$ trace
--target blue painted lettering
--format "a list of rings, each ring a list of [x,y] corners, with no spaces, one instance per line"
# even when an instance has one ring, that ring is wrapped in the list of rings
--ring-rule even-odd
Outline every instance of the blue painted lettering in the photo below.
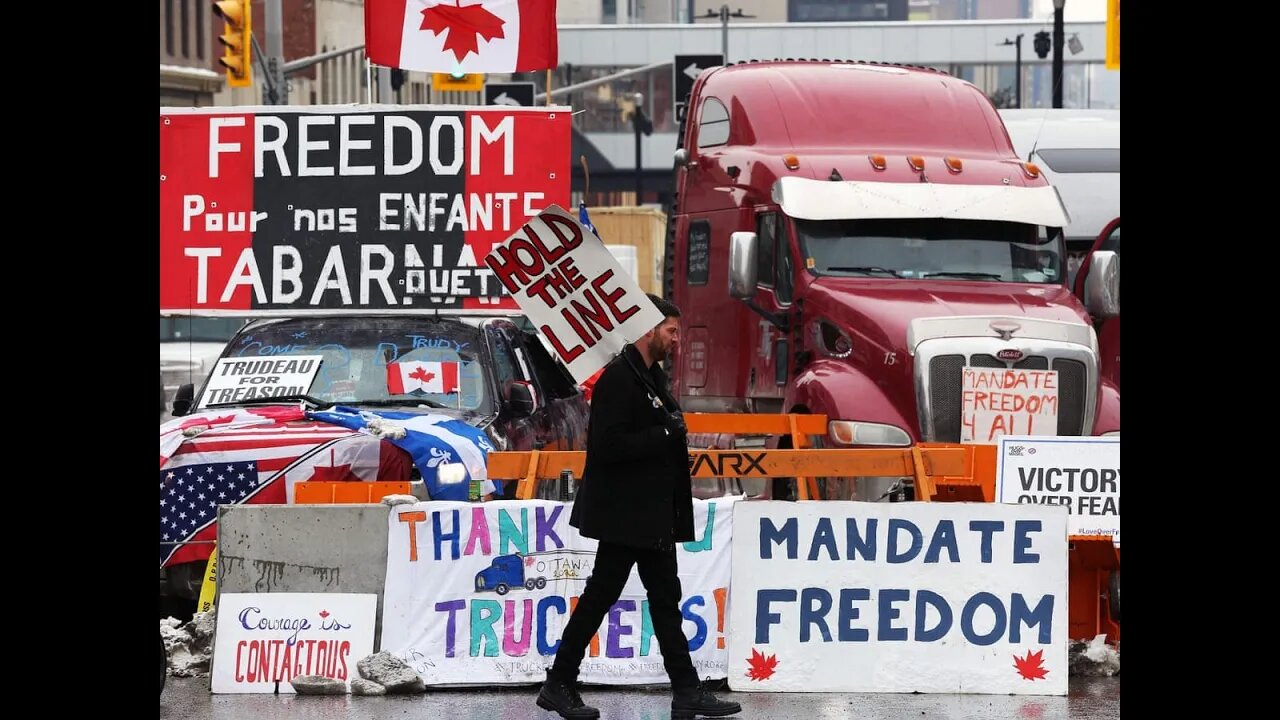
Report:
[[[816,624],[824,642],[830,642],[832,638],[825,617],[831,609],[832,597],[826,589],[809,587],[802,590],[801,595],[801,611],[800,642],[809,642],[811,635],[811,627]]]
[[[914,559],[919,553],[923,545],[923,537],[919,528],[911,521],[898,518],[891,518],[888,525],[888,538],[887,561],[891,563],[905,563]],[[911,541],[910,545],[903,553],[898,551],[900,531],[905,531],[909,534]]]
[[[1005,522],[996,520],[972,520],[970,523],[970,531],[977,531],[982,533],[981,548],[981,562],[985,564],[991,564],[993,554],[992,547],[992,536],[994,532],[1003,531]]]
[[[1029,608],[1023,595],[1019,593],[1014,593],[1011,598],[1009,620],[1010,641],[1014,643],[1021,643],[1021,628],[1024,624],[1030,629],[1038,626],[1039,630],[1037,640],[1040,644],[1047,645],[1052,642],[1052,622],[1054,603],[1055,599],[1053,595],[1043,595],[1033,610]]]
[[[706,623],[698,613],[693,612],[692,607],[705,607],[705,599],[700,595],[695,595],[688,598],[681,606],[681,613],[684,620],[691,622],[695,625],[695,633],[688,641],[689,652],[695,652],[705,643],[708,633],[708,628]]]
[[[830,560],[834,561],[838,560],[838,553],[830,518],[823,517],[818,519],[808,558],[809,561],[817,560],[820,545],[826,548]]]
[[[893,605],[897,602],[909,600],[910,591],[903,589],[881,589],[879,593],[879,603],[880,607],[877,640],[882,641],[905,641],[909,637],[906,627],[894,627],[892,622],[900,616],[901,610]]]
[[[759,589],[757,593],[757,608],[755,624],[755,643],[760,644],[768,643],[770,635],[769,629],[771,625],[780,624],[782,614],[771,612],[770,605],[774,602],[796,602],[797,591],[793,589]]]
[[[774,526],[772,520],[767,517],[760,517],[760,558],[765,559],[773,559],[773,549],[769,543],[775,543],[779,544],[786,543],[786,558],[791,559],[797,559],[797,519],[793,517],[786,520],[781,529]]]
[[[1041,520],[1019,520],[1014,523],[1014,547],[1013,562],[1016,564],[1039,563],[1039,554],[1029,552],[1032,542],[1028,534],[1032,532],[1040,532],[1042,528]]]
[[[916,597],[915,622],[915,642],[933,642],[941,639],[950,631],[953,615],[949,604],[940,594],[927,590],[918,590]],[[933,628],[926,628],[928,609],[932,608],[938,617],[938,621]]]
[[[937,563],[942,550],[948,550],[950,562],[955,563],[959,562],[957,545],[953,520],[940,520],[930,541],[929,548],[925,556],[924,563]]]
[[[998,598],[989,592],[979,592],[971,597],[966,603],[962,611],[961,628],[965,638],[972,644],[982,646],[991,645],[998,641],[1005,632],[1007,616],[1004,606]],[[990,608],[995,620],[990,630],[985,634],[978,634],[974,627],[974,616],[979,608],[984,606]]]

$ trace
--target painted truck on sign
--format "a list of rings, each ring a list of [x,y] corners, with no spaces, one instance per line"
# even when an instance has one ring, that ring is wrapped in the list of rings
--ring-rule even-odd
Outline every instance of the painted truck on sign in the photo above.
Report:
[[[590,575],[594,564],[595,552],[559,550],[526,554],[517,553],[493,557],[490,566],[475,575],[475,592],[493,591],[502,596],[512,589],[523,587],[527,590],[542,589],[549,582],[560,580],[586,580]]]

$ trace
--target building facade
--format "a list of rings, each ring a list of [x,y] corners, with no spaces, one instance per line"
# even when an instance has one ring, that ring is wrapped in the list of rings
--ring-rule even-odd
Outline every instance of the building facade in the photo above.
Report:
[[[849,59],[930,66],[974,83],[1001,107],[1043,108],[1052,106],[1052,54],[1039,59],[1033,49],[1034,34],[1052,29],[1053,0],[569,0],[558,0],[559,66],[549,76],[552,91],[647,66],[658,66],[574,92],[553,95],[556,103],[574,107],[575,142],[588,141],[604,175],[636,167],[635,140],[630,119],[638,98],[654,132],[641,140],[641,169],[668,180],[678,124],[674,109],[674,58],[678,55],[725,54],[730,61],[782,58]],[[426,73],[408,72],[400,88],[383,99],[363,56],[363,0],[283,0],[285,62],[335,50],[352,50],[288,76],[289,104],[399,103],[404,104],[480,104],[482,94],[434,91]],[[222,23],[212,13],[212,0],[160,0],[161,106],[263,105],[265,79],[255,64],[253,88],[227,89],[220,64]],[[1067,108],[1120,108],[1120,72],[1105,70],[1105,0],[1069,0],[1066,6],[1063,94]],[[545,92],[549,75],[538,72],[487,78],[495,81],[528,80]],[[254,2],[254,33],[265,49],[265,2]],[[726,27],[719,18],[701,18],[727,4],[731,14]],[[1021,64],[1015,46],[1021,42]],[[884,20],[910,16],[910,21]]]

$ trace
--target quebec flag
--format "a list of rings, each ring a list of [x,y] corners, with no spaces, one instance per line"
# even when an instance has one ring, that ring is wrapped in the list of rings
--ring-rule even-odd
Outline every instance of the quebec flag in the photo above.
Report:
[[[593,233],[598,238],[600,237],[597,230],[590,220],[587,208],[584,201],[579,203],[579,221]]]
[[[495,487],[487,479],[487,454],[494,449],[484,432],[465,422],[442,414],[421,414],[392,411],[364,411],[345,406],[336,406],[330,410],[305,413],[308,419],[330,423],[358,431],[379,436],[410,454],[424,481],[432,500],[468,501],[471,480],[482,481],[482,494],[493,492]],[[441,483],[438,479],[438,466],[444,463],[460,463],[466,470],[466,481],[459,483]]]

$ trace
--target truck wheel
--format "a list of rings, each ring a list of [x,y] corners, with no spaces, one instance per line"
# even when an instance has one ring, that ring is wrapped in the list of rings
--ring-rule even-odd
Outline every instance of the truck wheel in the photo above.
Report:
[[[543,589],[546,585],[546,581],[545,577],[538,577],[535,582],[535,587],[538,589]]]
[[[495,592],[499,595],[505,595],[509,590],[509,586],[505,583],[498,583],[495,588]]]
[[[160,636],[160,656],[161,660],[160,667],[160,692],[162,695],[167,675],[167,656],[162,633]]]
[[[1109,594],[1108,594],[1110,614],[1114,622],[1120,623],[1120,570],[1118,569],[1110,573],[1109,584]]]
[[[525,580],[524,587],[528,590],[533,590],[535,586],[535,580],[531,578]]]

